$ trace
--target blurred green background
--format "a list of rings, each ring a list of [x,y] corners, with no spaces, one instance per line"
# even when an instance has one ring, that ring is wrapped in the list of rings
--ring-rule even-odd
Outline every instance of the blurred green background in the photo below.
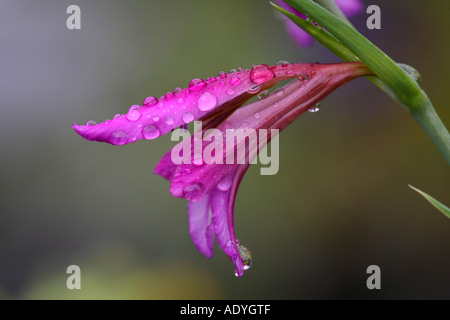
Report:
[[[363,299],[450,298],[450,221],[406,186],[410,183],[450,205],[450,170],[429,138],[404,110],[365,79],[359,79],[336,91],[323,102],[320,112],[302,116],[280,135],[280,172],[274,176],[259,176],[259,166],[251,167],[240,186],[235,209],[236,236],[253,252],[253,267],[241,278],[235,278],[233,265],[216,244],[214,257],[209,260],[199,254],[189,238],[186,201],[170,196],[168,182],[152,174],[154,166],[171,145],[170,136],[119,147],[83,140],[71,128],[72,122],[101,121],[142,102],[149,95],[159,96],[179,86],[185,87],[192,78],[215,76],[219,71],[261,63],[274,64],[280,60],[334,62],[340,61],[319,44],[308,50],[300,50],[289,39],[280,20],[267,1],[248,0],[106,1],[0,1],[0,111],[0,298],[13,299],[329,299],[359,298]],[[378,4],[382,10],[382,29],[369,31],[365,25],[365,12],[353,20],[358,29],[398,61],[415,66],[423,74],[423,85],[444,122],[450,124],[448,1],[364,1],[365,5]],[[81,31],[66,29],[66,9],[71,3],[81,6]],[[66,268],[73,263],[81,267],[81,290],[66,289]],[[374,264],[381,267],[381,290],[371,291],[366,288],[367,267]]]

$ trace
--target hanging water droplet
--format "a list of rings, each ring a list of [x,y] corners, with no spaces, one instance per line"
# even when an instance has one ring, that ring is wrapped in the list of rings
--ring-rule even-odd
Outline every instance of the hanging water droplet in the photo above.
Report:
[[[244,246],[238,243],[237,246],[244,265],[243,269],[246,270],[250,269],[250,268],[252,264],[252,255],[250,251]]]
[[[93,126],[98,124],[96,121],[92,120],[88,121],[85,125],[86,126]]]
[[[148,125],[147,125],[142,129],[142,133],[144,137],[146,140],[150,140],[158,138],[160,135],[161,134],[159,129],[157,126],[150,124]]]
[[[272,68],[271,68],[267,65],[262,64],[256,66],[251,69],[250,74],[250,79],[253,83],[257,84],[261,84],[275,77],[275,74]]]
[[[317,104],[309,109],[308,111],[314,113],[318,112],[320,110],[320,106],[321,106],[319,102],[318,104]]]
[[[135,105],[131,106],[126,116],[129,121],[136,121],[141,118],[141,113],[137,110],[141,107],[138,105]]]
[[[254,86],[250,89],[246,91],[250,94],[255,94],[261,89],[261,85],[259,84]]]
[[[205,188],[205,187],[202,183],[196,182],[197,183],[193,183],[186,186],[182,189],[183,195],[184,198],[191,199],[199,197]]]
[[[189,83],[189,87],[188,85],[190,91],[193,92],[199,91],[203,89],[207,84],[204,80],[200,79],[196,78],[198,79],[194,79]]]
[[[422,82],[422,77],[418,70],[411,66],[406,64],[401,63],[397,63],[398,66],[404,71],[420,86],[421,86]]]
[[[112,133],[111,143],[117,145],[123,145],[127,142],[128,138],[128,134],[122,131],[116,131]]]
[[[167,125],[172,125],[174,123],[174,119],[173,118],[169,116],[170,117],[167,117],[165,121]]]
[[[261,99],[259,100],[267,98],[268,94],[269,96],[269,91],[267,90],[265,90],[259,94],[258,95],[258,99]]]
[[[218,74],[219,77],[222,78],[222,79],[227,77],[227,75],[225,71],[220,71]]]
[[[241,79],[237,76],[234,76],[230,78],[230,83],[235,86],[239,85],[241,83]]]
[[[198,100],[197,103],[198,108],[202,111],[207,111],[213,109],[217,104],[217,97],[214,95],[208,92],[204,93],[203,93]]]
[[[146,98],[143,103],[143,107],[150,107],[156,105],[158,103],[158,99],[157,98],[153,96],[150,96]]]
[[[182,119],[186,124],[192,122],[194,119],[195,118],[193,114],[189,112],[187,112],[182,115]]]

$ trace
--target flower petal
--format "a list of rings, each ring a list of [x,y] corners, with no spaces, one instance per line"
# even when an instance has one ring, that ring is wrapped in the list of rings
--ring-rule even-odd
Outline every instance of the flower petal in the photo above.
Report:
[[[189,225],[189,232],[192,240],[194,244],[200,252],[208,258],[212,257],[213,253],[213,247],[215,234],[214,225],[212,222],[212,214],[210,208],[210,197],[206,195],[202,200],[198,201],[189,201],[188,205]]]
[[[349,17],[355,16],[355,15],[360,13],[364,10],[364,6],[362,2],[359,0],[335,0],[336,3],[345,15]]]
[[[235,236],[234,225],[234,204],[237,191],[242,178],[249,166],[249,164],[244,165],[237,165],[230,174],[231,182],[227,187],[217,188],[211,193],[211,207],[217,240],[223,250],[231,260],[235,266],[237,276],[242,276],[244,272],[244,264],[238,248],[238,243]]]

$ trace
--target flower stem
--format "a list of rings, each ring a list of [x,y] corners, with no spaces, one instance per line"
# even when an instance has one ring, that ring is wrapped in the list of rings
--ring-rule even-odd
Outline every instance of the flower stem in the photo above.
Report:
[[[418,83],[395,63],[392,59],[355,29],[318,4],[310,0],[283,0],[288,4],[307,15],[328,31],[339,43],[355,55],[370,68],[383,84],[383,85],[376,84],[387,92],[396,100],[403,105],[427,133],[440,151],[450,166],[450,137],[448,131],[435,111],[431,102],[424,91],[420,87]],[[344,58],[350,58],[347,54]]]

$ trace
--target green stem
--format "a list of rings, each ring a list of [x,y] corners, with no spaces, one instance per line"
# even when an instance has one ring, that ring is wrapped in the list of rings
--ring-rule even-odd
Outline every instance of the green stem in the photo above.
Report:
[[[420,87],[416,81],[404,71],[386,54],[367,39],[351,26],[342,21],[332,13],[318,4],[310,0],[283,0],[296,9],[306,14],[329,32],[331,36],[329,39],[335,38],[338,43],[356,56],[370,68],[383,84],[381,87],[405,107],[419,124],[421,125],[438,148],[450,166],[450,137],[447,129],[439,118],[426,94]],[[345,58],[349,58],[348,54]]]

